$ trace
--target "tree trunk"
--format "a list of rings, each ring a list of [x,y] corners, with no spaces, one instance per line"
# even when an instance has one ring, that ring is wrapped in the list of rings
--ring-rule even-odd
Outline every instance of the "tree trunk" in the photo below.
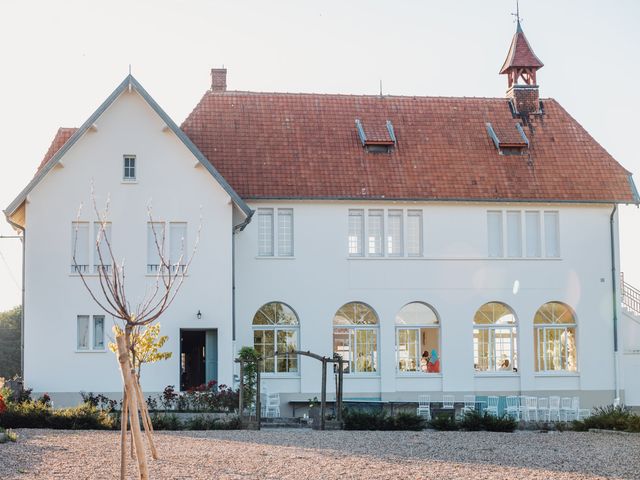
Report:
[[[146,458],[140,426],[139,417],[139,408],[136,394],[135,393],[135,382],[132,375],[129,357],[128,343],[125,338],[125,335],[117,336],[116,340],[118,349],[118,359],[126,389],[129,394],[127,396],[129,404],[129,414],[131,425],[131,429],[139,470],[139,478],[142,480],[148,480],[149,476]]]
[[[147,407],[146,403],[143,396],[140,384],[136,377],[134,377],[136,391],[139,405],[140,405],[141,415],[145,432],[151,451],[153,460],[158,460],[158,455],[153,439],[152,432],[153,434],[153,429]]]

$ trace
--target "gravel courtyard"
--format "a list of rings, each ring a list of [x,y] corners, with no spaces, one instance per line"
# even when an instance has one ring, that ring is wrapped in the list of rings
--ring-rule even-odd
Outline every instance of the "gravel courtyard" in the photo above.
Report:
[[[161,460],[150,462],[151,479],[436,479],[553,479],[640,478],[640,436],[569,432],[557,433],[518,432],[513,434],[478,432],[320,432],[305,430],[265,430],[261,431],[158,432],[155,436]],[[113,479],[118,475],[118,432],[31,430],[22,429],[17,443],[0,444],[0,479]]]

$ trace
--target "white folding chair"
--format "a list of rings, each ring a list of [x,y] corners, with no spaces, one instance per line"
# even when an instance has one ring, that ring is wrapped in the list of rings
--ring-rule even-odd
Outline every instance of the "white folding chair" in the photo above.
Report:
[[[527,396],[522,395],[518,397],[519,401],[519,410],[520,418],[523,420],[528,420],[527,409]]]
[[[455,408],[454,404],[455,402],[455,396],[453,395],[443,395],[442,398],[442,409],[450,409],[454,410]]]
[[[418,398],[418,402],[417,415],[425,418],[429,420],[431,419],[430,404],[430,395],[420,395]]]
[[[561,399],[560,412],[560,416],[563,421],[568,421],[572,411],[572,399],[569,397],[562,397]]]
[[[476,407],[476,396],[474,395],[464,395],[464,400],[463,413],[471,412],[475,411]]]
[[[526,411],[525,409],[526,414],[525,419],[528,421],[532,421],[535,416],[535,421],[539,420],[538,419],[537,410],[537,404],[538,398],[533,396],[527,396],[526,399]]]
[[[515,396],[507,396],[506,401],[507,410],[506,411],[507,415],[512,417],[516,419],[516,420],[520,420],[520,412],[519,397]]]
[[[497,396],[488,396],[487,401],[487,405],[486,412],[489,414],[497,417],[498,415],[498,409],[499,397]]]
[[[549,399],[549,410],[548,415],[549,421],[560,421],[560,405],[561,401],[560,397],[556,396],[550,396]]]
[[[578,396],[573,396],[575,397],[572,397],[571,405],[571,409],[569,413],[570,416],[572,420],[577,420],[579,416],[580,408],[580,400]]]
[[[543,397],[539,398],[538,399],[538,418],[542,419],[546,421],[550,421],[549,414],[549,398]]]
[[[265,416],[268,417],[280,417],[280,395],[277,393],[273,394],[267,394],[267,398]]]
[[[589,409],[578,409],[577,420],[581,420],[587,418],[591,416],[591,410]]]

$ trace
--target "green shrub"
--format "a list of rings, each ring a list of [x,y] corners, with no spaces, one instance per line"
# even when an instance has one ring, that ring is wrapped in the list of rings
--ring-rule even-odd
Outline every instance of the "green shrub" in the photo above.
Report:
[[[430,427],[436,430],[445,431],[452,431],[459,430],[459,426],[455,419],[453,415],[450,415],[445,413],[441,413],[434,418],[429,422]]]
[[[485,429],[485,417],[477,411],[474,410],[465,412],[462,418],[458,423],[459,428],[464,430],[471,431],[479,431]]]
[[[175,431],[182,430],[233,430],[241,428],[241,423],[239,417],[233,417],[229,420],[218,419],[208,416],[194,416],[183,422],[178,419],[176,415],[170,414],[153,414],[151,417],[152,423],[155,430],[171,430]]]
[[[495,432],[513,432],[517,427],[517,421],[513,418],[507,415],[498,416],[494,416],[489,414],[485,411],[483,418],[483,426],[484,430]]]
[[[572,422],[572,429],[579,431],[586,431],[590,429],[596,429],[613,430],[633,432],[640,432],[640,416],[632,413],[629,408],[622,405],[615,406],[609,404],[608,406],[595,408],[592,415],[582,420],[577,420]]]
[[[106,412],[98,409],[94,406],[86,404],[71,408],[55,410],[45,403],[36,401],[28,401],[21,403],[12,403],[7,405],[7,409],[0,417],[0,426],[7,428],[27,428],[78,429],[110,430],[116,428],[116,421]]]
[[[181,423],[176,415],[170,414],[151,414],[151,420],[154,430],[181,430]]]
[[[11,430],[5,430],[4,428],[0,427],[0,444],[5,443],[8,441],[15,442],[16,442],[18,437],[17,433],[16,433]]]
[[[354,409],[345,409],[343,415],[344,430],[406,430],[419,431],[425,428],[425,420],[421,417],[412,413],[400,413],[394,416],[389,416],[385,411],[366,411]]]

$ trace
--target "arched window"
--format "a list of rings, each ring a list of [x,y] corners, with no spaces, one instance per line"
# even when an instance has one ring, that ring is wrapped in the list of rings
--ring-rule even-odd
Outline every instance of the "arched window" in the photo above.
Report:
[[[395,317],[396,331],[397,363],[398,372],[404,373],[409,372],[440,373],[441,369],[439,335],[440,327],[439,320],[434,310],[426,304],[418,302],[406,304]]]
[[[494,302],[489,302],[479,308],[474,317],[473,343],[474,347],[474,367],[476,371],[483,372],[505,371],[506,372],[517,371],[517,324],[515,316],[511,308],[502,303]]]
[[[555,302],[549,302],[540,307],[534,318],[534,345],[535,371],[577,371],[576,328],[576,319],[572,309],[563,303]]]
[[[294,311],[284,303],[272,302],[264,305],[255,313],[253,320],[254,347],[264,360],[261,364],[263,373],[298,373],[298,356],[289,354],[274,356],[275,352],[290,352],[298,350],[299,324],[298,318]]]
[[[341,307],[333,317],[333,336],[334,352],[339,353],[345,361],[344,368],[344,373],[374,373],[378,371],[378,341],[378,317],[374,310],[367,305],[357,302],[351,302]]]

